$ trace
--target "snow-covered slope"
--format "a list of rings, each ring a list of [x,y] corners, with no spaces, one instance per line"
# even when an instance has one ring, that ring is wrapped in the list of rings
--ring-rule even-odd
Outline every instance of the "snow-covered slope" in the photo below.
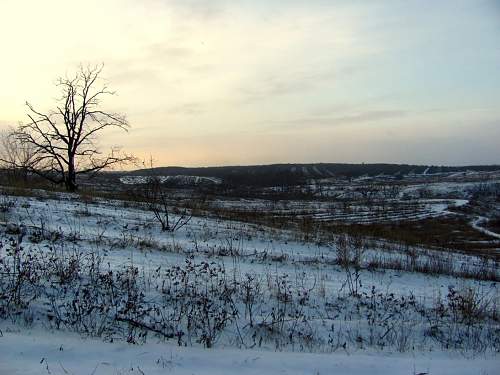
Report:
[[[465,358],[458,353],[449,353],[435,352],[411,354],[382,354],[375,352],[354,355],[345,351],[332,354],[317,354],[225,349],[204,350],[197,348],[183,348],[167,343],[149,343],[141,346],[122,343],[105,343],[99,340],[81,338],[74,335],[36,331],[9,331],[3,326],[3,335],[0,339],[0,374],[19,375],[37,375],[41,374],[62,375],[118,374],[157,375],[169,374],[184,375],[333,375],[414,375],[418,374],[441,375],[498,375],[500,360],[494,357]]]
[[[162,232],[152,213],[126,202],[101,200],[82,202],[76,194],[47,197],[10,197],[9,226],[1,228],[0,267],[0,285],[6,292],[17,271],[7,265],[34,265],[36,276],[23,283],[30,307],[12,308],[0,324],[0,374],[164,374],[419,374],[494,374],[498,363],[496,349],[500,340],[498,322],[489,315],[499,304],[498,282],[477,280],[472,277],[488,267],[497,272],[496,265],[472,256],[440,253],[426,249],[392,247],[374,242],[365,245],[361,257],[359,274],[338,264],[339,244],[303,241],[292,229],[279,229],[209,217],[196,217],[175,233]],[[226,303],[232,313],[208,346],[204,333],[185,322],[190,301],[203,304],[208,295],[210,314],[205,315],[212,330],[214,315],[221,313],[216,304]],[[471,291],[488,303],[486,317],[464,324],[461,312],[452,305],[460,300],[461,291]],[[434,271],[411,272],[383,266],[392,262],[440,266]],[[90,318],[81,315],[83,292],[86,288],[97,297],[86,300],[91,306]],[[112,285],[116,297],[95,306],[107,286]],[[136,315],[126,315],[131,296],[138,298]],[[349,278],[356,278],[356,292],[350,291]],[[170,313],[177,319],[161,320]],[[468,269],[468,280],[459,276]],[[122,301],[106,310],[115,300]],[[202,345],[213,347],[203,351]]]

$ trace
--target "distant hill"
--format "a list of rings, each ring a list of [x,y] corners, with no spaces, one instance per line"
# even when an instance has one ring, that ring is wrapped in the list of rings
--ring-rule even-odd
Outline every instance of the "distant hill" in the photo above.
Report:
[[[320,163],[311,164],[280,164],[245,166],[199,167],[160,167],[148,169],[142,169],[125,173],[129,176],[196,176],[214,178],[220,180],[226,184],[236,185],[265,186],[288,185],[303,182],[309,179],[318,179],[336,177],[352,177],[386,175],[392,176],[421,175],[429,175],[443,173],[474,171],[491,171],[500,170],[500,165],[474,166],[457,166],[459,167],[377,163],[371,164]]]

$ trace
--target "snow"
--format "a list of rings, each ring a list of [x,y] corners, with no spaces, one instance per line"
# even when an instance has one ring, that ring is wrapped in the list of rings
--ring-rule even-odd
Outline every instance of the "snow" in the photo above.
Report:
[[[455,182],[449,181],[444,181],[427,183],[411,184],[404,187],[400,193],[400,196],[413,197],[418,197],[420,193],[424,192],[425,194],[437,197],[447,197],[454,196],[463,199],[469,198],[471,192],[479,188],[492,187],[500,185],[500,180],[497,178],[488,180],[471,182],[469,181],[459,181]]]
[[[105,260],[118,268],[132,261],[137,266],[146,271],[154,269],[160,264],[183,264],[186,254],[192,254],[204,258],[217,254],[230,252],[237,253],[242,259],[238,266],[240,272],[256,272],[263,275],[274,269],[291,274],[306,272],[309,280],[325,278],[328,287],[337,290],[341,287],[343,281],[340,268],[325,268],[325,264],[332,264],[336,258],[335,250],[331,244],[318,244],[299,240],[292,231],[282,230],[234,221],[205,217],[194,217],[187,226],[173,233],[161,232],[151,213],[136,207],[123,207],[123,202],[98,200],[94,203],[82,203],[67,195],[63,195],[58,199],[43,199],[15,197],[17,209],[11,218],[11,222],[45,228],[47,232],[63,232],[66,236],[80,240],[72,245],[84,251],[95,251],[94,242],[100,241]],[[370,291],[372,284],[399,295],[404,295],[411,291],[417,296],[435,295],[438,289],[444,295],[452,278],[446,276],[430,277],[397,271],[375,272],[363,271],[363,278],[371,281],[366,283],[365,290]],[[460,269],[465,265],[471,268],[482,265],[481,260],[473,256],[455,254],[452,256],[428,249],[418,252],[421,259],[441,259],[452,262],[455,269]],[[405,259],[407,254],[396,251],[387,251],[385,243],[378,247],[368,247],[365,256],[367,263],[371,258]],[[428,205],[435,208],[437,214],[442,214],[450,202],[445,203],[441,200],[429,200]],[[227,268],[231,269],[232,257],[221,257]],[[284,257],[285,262],[262,261],[274,257]],[[30,245],[35,249],[42,248],[43,243]],[[311,267],[308,263],[318,263],[318,267]]]
[[[362,223],[367,224],[371,223],[390,222],[405,220],[418,220],[438,217],[450,214],[449,206],[456,207],[464,206],[468,203],[468,199],[431,199],[403,200],[387,199],[383,204],[375,202],[370,205],[359,203],[353,203],[346,208],[342,203],[325,201],[272,201],[261,199],[229,199],[210,202],[211,207],[227,209],[240,212],[263,212],[280,217],[309,217],[317,221],[337,221],[345,223]]]
[[[39,227],[43,224],[44,231],[63,232],[82,241],[94,242],[98,237],[105,246],[107,259],[116,264],[122,264],[129,261],[132,253],[136,263],[142,265],[153,264],[167,260],[182,263],[186,253],[212,254],[230,250],[253,261],[262,256],[285,256],[290,264],[309,261],[334,262],[336,255],[330,244],[317,244],[300,240],[295,235],[293,231],[273,229],[251,224],[206,217],[194,217],[187,226],[174,233],[161,232],[151,213],[136,207],[123,207],[123,202],[101,201],[85,204],[64,196],[59,199],[16,198],[17,212],[10,217],[12,222]],[[429,200],[423,203],[435,212],[430,213],[435,216],[445,214],[447,206],[457,201]],[[369,248],[366,255],[368,261],[371,256],[398,257],[406,257],[406,254],[385,252],[382,248]],[[472,265],[479,261],[474,257],[456,255],[452,258],[459,269],[463,264]],[[420,255],[438,258],[443,254],[427,250]],[[343,219],[363,221],[362,213],[353,214]],[[183,250],[180,255],[161,250],[167,248],[179,248]],[[246,266],[250,270],[257,268],[261,273],[263,265],[253,264]],[[140,249],[139,243],[151,243],[151,248]],[[316,214],[317,219],[321,219],[320,214]],[[278,266],[286,268],[286,263]],[[315,273],[310,271],[311,278]],[[458,204],[464,203],[458,199]],[[424,213],[425,218],[430,214]]]
[[[497,357],[483,356],[467,358],[457,353],[436,352],[413,354],[348,353],[344,351],[330,354],[295,353],[249,350],[235,350],[230,348],[206,350],[194,347],[188,348],[175,346],[168,342],[133,345],[120,342],[109,343],[54,331],[9,330],[2,325],[3,335],[0,339],[0,373],[14,375],[49,374],[53,375],[130,374],[223,375],[260,375],[265,374],[302,375],[306,374],[315,375],[359,375],[363,374],[378,375],[404,374],[411,375],[426,373],[430,375],[497,375],[500,362]]]
[[[477,230],[487,235],[495,238],[500,239],[500,234],[496,233],[485,228],[479,225],[482,223],[488,220],[487,219],[487,218],[480,216],[478,218],[474,219],[471,223],[472,227]]]
[[[300,241],[292,230],[283,230],[209,217],[194,217],[187,226],[174,233],[161,232],[151,213],[143,210],[138,206],[124,206],[124,202],[100,200],[86,203],[79,202],[76,195],[62,194],[55,199],[12,197],[16,204],[9,221],[50,232],[57,232],[74,239],[65,251],[99,252],[111,269],[118,270],[133,264],[143,274],[152,274],[157,267],[183,266],[188,254],[198,261],[216,262],[223,265],[228,275],[254,274],[263,279],[285,274],[296,281],[303,275],[302,285],[308,287],[322,281],[327,296],[339,294],[345,281],[344,272],[334,263],[335,253],[331,245]],[[441,351],[437,345],[398,353],[389,348],[379,351],[372,349],[339,348],[329,353],[307,353],[286,346],[283,352],[275,352],[272,344],[264,345],[261,350],[235,349],[230,340],[221,339],[214,349],[203,349],[195,344],[191,347],[179,347],[170,341],[162,342],[152,336],[144,345],[129,345],[122,341],[106,342],[44,327],[43,323],[28,327],[3,321],[0,325],[0,374],[165,374],[363,374],[471,374],[486,375],[498,373],[499,358],[493,354],[476,354],[472,359],[454,351]],[[422,306],[432,306],[439,296],[445,296],[451,286],[475,287],[486,295],[499,297],[498,283],[465,280],[451,276],[432,276],[404,271],[382,270],[371,271],[363,269],[360,274],[363,281],[362,291],[369,292],[372,288],[399,296],[413,295]],[[406,258],[406,252],[373,243],[366,251],[366,260],[377,257]],[[428,213],[445,214],[449,205],[467,205],[467,199],[422,201]],[[454,254],[448,258],[455,268],[480,266],[481,262],[477,257]],[[363,322],[354,315],[345,320],[330,320],[363,331]],[[34,251],[47,251],[48,242],[31,243],[26,239],[23,246]],[[436,259],[444,255],[427,249],[415,249],[423,259]],[[244,201],[219,201],[221,205],[245,205]],[[339,310],[348,312],[349,302]],[[408,321],[414,323],[412,314],[408,311]],[[325,330],[318,323],[313,329]],[[272,256],[284,258],[274,262]]]
[[[187,185],[197,185],[205,183],[216,184],[222,184],[222,179],[215,177],[195,176],[185,175],[169,175],[165,176],[154,176],[159,179],[161,183],[172,182]],[[151,178],[151,176],[135,176],[124,176],[120,177],[120,182],[127,185],[146,184]]]

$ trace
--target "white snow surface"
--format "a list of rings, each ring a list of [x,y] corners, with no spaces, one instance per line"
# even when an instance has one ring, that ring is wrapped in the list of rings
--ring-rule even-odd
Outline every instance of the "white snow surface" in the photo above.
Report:
[[[100,340],[83,338],[74,335],[55,332],[10,330],[3,326],[3,335],[0,339],[0,374],[20,375],[43,374],[59,375],[72,374],[76,375],[103,374],[141,374],[154,375],[159,374],[196,375],[263,375],[267,374],[300,375],[365,375],[414,375],[418,374],[441,375],[497,375],[500,364],[499,358],[478,356],[473,358],[466,358],[457,353],[449,353],[437,352],[414,354],[379,353],[375,352],[350,354],[346,352],[327,354],[295,353],[247,350],[237,350],[229,348],[207,350],[194,347],[185,348],[166,343],[149,343],[142,345],[132,345],[121,342],[115,343],[106,343]]]
[[[371,350],[347,351],[340,349],[333,353],[323,354],[296,352],[276,352],[267,347],[261,351],[233,349],[223,342],[213,350],[199,347],[179,347],[171,342],[160,342],[153,339],[142,345],[130,345],[124,342],[109,343],[61,331],[45,330],[38,327],[27,329],[5,321],[0,323],[0,374],[218,374],[309,374],[313,375],[334,374],[409,374],[464,374],[490,375],[499,373],[500,364],[499,357],[488,354],[467,358],[457,352],[442,352],[437,349],[428,352],[418,351],[405,353],[379,352]],[[137,208],[123,207],[123,202],[101,201],[85,204],[69,196],[70,199],[55,199],[17,198],[12,221],[37,226],[43,225],[46,230],[57,230],[79,238],[75,246],[92,248],[91,243],[98,237],[105,238],[109,244],[125,239],[134,244],[123,247],[108,245],[103,255],[113,268],[132,263],[146,273],[160,265],[183,264],[186,253],[193,253],[199,259],[210,259],[211,254],[222,248],[234,248],[243,256],[238,266],[241,273],[283,272],[292,275],[307,273],[306,284],[324,280],[326,291],[338,291],[342,287],[343,275],[339,267],[325,263],[335,257],[330,246],[299,241],[290,231],[272,229],[232,221],[197,217],[175,234],[161,232],[150,213]],[[362,270],[363,289],[369,291],[372,287],[399,295],[413,294],[422,304],[433,303],[436,295],[445,295],[450,285],[476,285],[498,295],[498,285],[494,283],[458,279],[450,276],[434,276],[391,270],[370,272]],[[252,254],[287,255],[283,262],[256,261]],[[370,247],[368,255],[396,257],[406,255]],[[480,262],[476,258],[456,255],[450,260],[458,264]],[[428,202],[438,212],[444,212],[450,202]],[[218,258],[231,270],[232,258],[223,256]],[[153,246],[142,249],[137,246],[141,241],[150,242]],[[177,253],[160,248],[161,246],[184,249]],[[305,262],[320,259],[325,264]],[[468,201],[455,200],[456,205],[464,204]]]
[[[487,222],[488,219],[484,217],[480,216],[479,217],[473,220],[471,224],[473,228],[487,235],[495,238],[500,239],[500,234],[496,233],[485,228],[481,226],[481,223],[486,222]]]
[[[204,183],[219,184],[223,183],[221,179],[216,177],[194,176],[188,175],[169,175],[163,176],[154,176],[159,179],[161,183],[169,182],[173,182],[188,185],[198,185]],[[135,175],[131,176],[126,176],[120,177],[120,182],[127,185],[144,184],[148,182],[151,178],[151,176],[138,176]]]

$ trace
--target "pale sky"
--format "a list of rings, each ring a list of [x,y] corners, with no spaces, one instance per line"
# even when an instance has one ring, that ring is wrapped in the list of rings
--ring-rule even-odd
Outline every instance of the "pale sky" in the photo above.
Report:
[[[153,157],[157,166],[170,165],[195,166],[264,164],[286,162],[380,162],[434,164],[483,164],[500,163],[500,0],[406,0],[402,1],[352,0],[212,0],[85,0],[0,0],[0,128],[26,121],[24,102],[28,100],[42,111],[52,109],[56,95],[55,78],[74,72],[80,63],[105,63],[103,75],[119,95],[103,103],[103,108],[125,112],[132,127],[128,133],[112,132],[102,136],[101,146],[118,145],[142,158]]]

